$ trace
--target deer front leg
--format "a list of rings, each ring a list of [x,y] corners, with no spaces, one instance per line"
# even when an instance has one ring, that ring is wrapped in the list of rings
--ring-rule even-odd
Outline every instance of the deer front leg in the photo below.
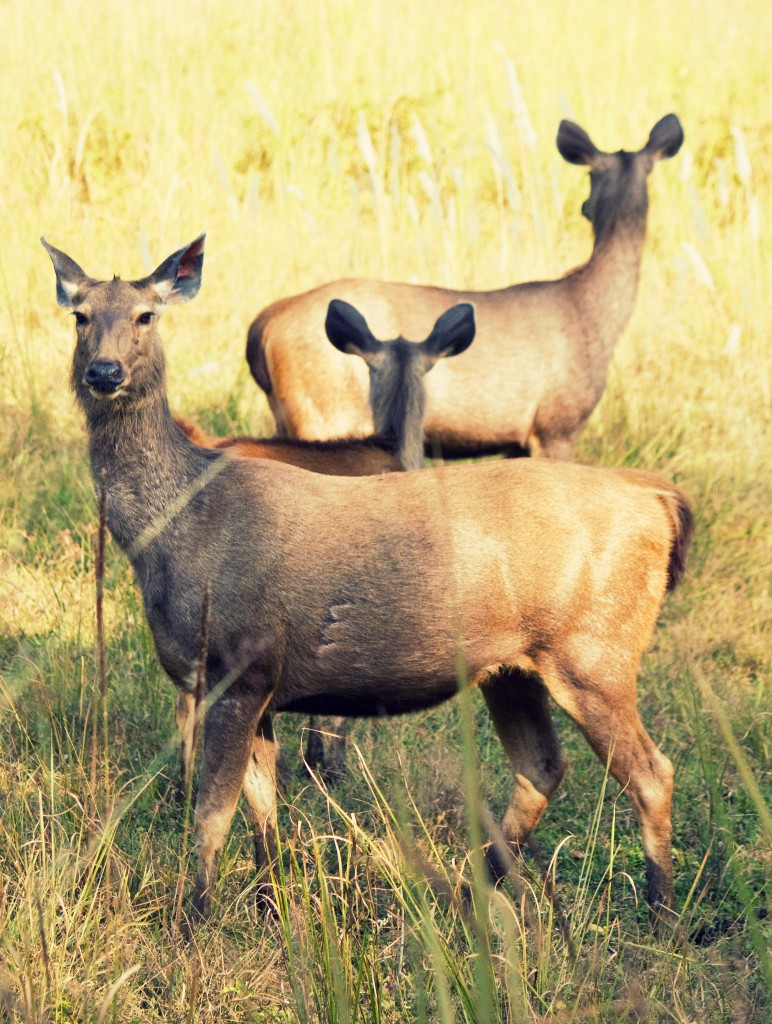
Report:
[[[324,716],[324,717],[313,715],[309,717],[305,756],[306,762],[310,770],[319,772],[324,780],[329,784],[339,781],[345,776],[348,725],[347,720],[341,717]],[[330,733],[326,738],[321,733]]]
[[[198,860],[193,903],[194,913],[203,917],[208,915],[218,862],[244,781],[257,727],[266,704],[265,695],[234,683],[208,710],[205,719],[203,751],[195,818]]]
[[[186,799],[191,783],[193,766],[193,742],[195,727],[195,694],[180,689],[177,699],[176,718],[180,739],[180,773],[177,782],[177,796],[178,802],[183,803]]]
[[[271,718],[266,714],[259,721],[244,776],[243,791],[249,807],[254,829],[256,871],[263,873],[276,859],[276,760],[277,746],[273,733]],[[260,882],[257,899],[266,907],[270,902],[272,892],[270,878]]]

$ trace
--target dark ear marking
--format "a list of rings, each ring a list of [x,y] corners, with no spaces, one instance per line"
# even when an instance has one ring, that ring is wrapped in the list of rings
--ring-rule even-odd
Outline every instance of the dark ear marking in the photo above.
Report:
[[[353,306],[343,300],[333,299],[329,304],[325,324],[327,336],[333,346],[343,353],[360,355],[366,361],[379,352],[382,344],[374,337],[361,313]]]
[[[476,330],[474,308],[471,303],[458,303],[440,316],[428,338],[421,344],[427,354],[434,359],[459,355],[469,347],[474,339]]]
[[[566,161],[574,164],[591,166],[600,153],[585,130],[570,120],[562,120],[559,126],[556,143],[559,152]]]
[[[655,159],[665,159],[673,157],[679,150],[684,140],[684,132],[678,117],[672,113],[667,115],[655,124],[650,133],[649,138],[644,149]]]

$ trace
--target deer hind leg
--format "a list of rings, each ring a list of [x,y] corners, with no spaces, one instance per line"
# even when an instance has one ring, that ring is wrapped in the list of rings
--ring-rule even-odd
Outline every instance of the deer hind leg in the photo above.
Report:
[[[277,748],[269,715],[264,715],[259,721],[244,776],[243,791],[249,807],[254,829],[255,854],[256,870],[261,872],[275,861],[277,851],[276,834],[276,792]],[[266,904],[271,894],[270,881],[259,888],[259,900]]]
[[[345,775],[346,761],[346,749],[348,726],[348,721],[340,716],[309,716],[305,756],[306,763],[311,770],[318,771],[328,783],[339,781]],[[324,732],[331,733],[329,737],[322,736]]]
[[[518,671],[511,671],[489,680],[481,687],[497,733],[509,760],[515,779],[515,783],[503,822],[504,837],[512,852],[518,852],[536,826],[552,795],[558,787],[567,769],[567,760],[560,745],[551,716],[547,691],[538,677]],[[490,869],[495,878],[503,877],[507,870],[505,859],[494,847],[490,847],[487,856]]]
[[[261,697],[234,684],[212,704],[205,717],[203,754],[196,805],[195,822],[198,853],[198,863],[193,902],[194,911],[201,917],[208,914],[218,861],[232,820],[245,777],[256,737],[256,729],[265,705]]]
[[[600,685],[586,678],[572,679],[568,674],[559,680],[550,680],[549,687],[554,698],[570,714],[601,761],[630,796],[639,819],[646,862],[647,898],[655,931],[664,923],[675,923],[673,880],[671,806],[674,770],[670,761],[655,745],[640,719],[637,711],[635,673],[622,685]]]
[[[180,689],[178,693],[176,711],[176,720],[180,737],[180,773],[177,785],[177,796],[180,801],[185,800],[191,784],[193,765],[193,745],[195,718],[195,694]]]
[[[672,924],[676,921],[673,882],[671,809],[674,772],[673,765],[652,741],[633,706],[631,715],[618,730],[615,738],[597,736],[595,730],[582,729],[601,760],[610,764],[610,770],[619,783],[627,790],[635,807],[640,824],[645,857],[647,884],[647,898],[655,930],[659,930],[661,923]]]

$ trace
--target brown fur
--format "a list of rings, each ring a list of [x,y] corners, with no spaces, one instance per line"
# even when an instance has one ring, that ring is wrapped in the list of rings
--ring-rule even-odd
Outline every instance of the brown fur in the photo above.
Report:
[[[458,291],[437,287],[365,280],[340,280],[271,304],[258,315],[248,331],[246,356],[254,377],[266,393],[281,436],[316,439],[340,435],[363,436],[372,431],[365,369],[330,349],[324,334],[324,318],[330,299],[344,299],[361,310],[377,337],[423,338],[439,315],[455,303],[470,302],[475,306],[478,333],[472,350],[439,365],[427,381],[426,437],[429,453],[440,450],[445,457],[497,451],[518,455],[534,446],[549,457],[568,458],[580,432],[602,394],[613,349],[633,310],[648,213],[647,177],[657,160],[675,155],[684,136],[677,118],[670,114],[655,125],[644,148],[636,153],[598,151],[583,129],[565,120],[560,127],[557,146],[565,159],[591,168],[591,192],[582,209],[593,225],[594,249],[588,262],[561,279],[521,284],[493,291]]]
[[[204,447],[232,452],[240,457],[272,459],[322,474],[355,476],[421,468],[423,461],[423,425],[425,409],[425,376],[439,360],[457,355],[468,348],[475,336],[474,310],[467,303],[454,307],[438,319],[430,335],[423,342],[411,343],[402,338],[383,342],[374,337],[360,312],[344,302],[332,301],[329,306],[325,326],[330,342],[342,351],[360,357],[368,366],[370,377],[369,399],[377,435],[366,439],[351,438],[319,442],[277,438],[267,440],[247,437],[213,438],[190,420],[176,418],[177,424],[192,442]],[[310,769],[320,771],[329,782],[341,777],[345,769],[347,725],[344,718],[310,716],[305,758]],[[184,719],[191,705],[183,699],[178,706],[177,717],[183,739],[182,748],[183,787],[186,791],[190,767],[190,745]],[[325,733],[334,738],[328,745],[322,737]]]
[[[210,694],[196,812],[198,855],[195,904],[204,912],[215,882],[217,862],[241,791],[246,796],[257,832],[260,864],[273,857],[276,824],[274,748],[270,716],[279,711],[332,712],[347,715],[395,714],[429,707],[456,694],[460,664],[472,685],[480,686],[513,770],[514,786],[503,824],[505,839],[515,851],[528,839],[567,766],[552,722],[550,699],[566,711],[631,798],[640,819],[653,915],[667,918],[673,906],[670,811],[673,769],[641,724],[636,705],[636,676],[668,586],[678,575],[691,521],[687,500],[672,484],[647,474],[525,459],[358,478],[323,476],[271,461],[234,458],[193,445],[177,428],[168,410],[157,319],[167,304],[192,298],[199,288],[203,238],[165,260],[153,275],[137,282],[91,280],[67,255],[47,246],[56,270],[59,301],[76,313],[77,337],[71,380],[86,419],[93,473],[106,476],[108,527],[131,559],[161,663],[182,693],[190,694],[196,677],[203,595],[208,587],[210,615],[206,680]]]
[[[240,436],[220,438],[209,435],[197,424],[189,419],[176,416],[175,421],[186,436],[195,444],[214,450],[226,450],[242,458],[265,459],[294,465],[312,472],[330,475],[354,476],[367,475],[399,471],[402,467],[394,454],[390,443],[376,438],[362,439],[341,439],[323,442],[308,442],[279,438],[261,438]]]

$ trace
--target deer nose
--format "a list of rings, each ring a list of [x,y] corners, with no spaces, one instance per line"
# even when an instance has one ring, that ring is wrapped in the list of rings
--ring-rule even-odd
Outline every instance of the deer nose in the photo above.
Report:
[[[93,390],[106,394],[114,393],[123,383],[125,379],[124,370],[119,363],[108,361],[95,361],[88,367],[84,379],[86,384]]]

